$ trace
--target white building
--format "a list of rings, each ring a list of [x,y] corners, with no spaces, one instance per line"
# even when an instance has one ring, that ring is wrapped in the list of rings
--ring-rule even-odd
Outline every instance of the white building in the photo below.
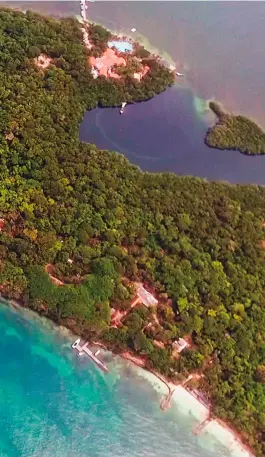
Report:
[[[179,340],[174,341],[172,345],[174,349],[176,349],[179,353],[186,348],[190,346],[189,345],[188,342],[184,339],[182,338],[177,339]]]
[[[140,284],[137,289],[137,294],[141,303],[143,303],[146,307],[158,305],[158,300],[150,293]]]

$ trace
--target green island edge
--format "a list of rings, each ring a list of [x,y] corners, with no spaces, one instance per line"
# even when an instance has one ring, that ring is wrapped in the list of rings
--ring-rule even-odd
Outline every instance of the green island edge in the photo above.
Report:
[[[188,176],[181,177],[171,173],[144,173],[118,153],[100,150],[93,144],[79,142],[79,125],[86,110],[100,106],[115,106],[124,101],[139,101],[152,97],[172,83],[172,74],[155,60],[151,73],[138,85],[128,75],[120,82],[99,78],[93,81],[88,63],[88,51],[84,48],[79,22],[72,18],[56,20],[30,12],[23,13],[0,9],[0,101],[0,158],[1,162],[0,217],[0,285],[2,295],[34,310],[88,339],[96,339],[117,352],[128,350],[145,358],[147,366],[173,380],[181,380],[193,371],[204,375],[193,383],[211,400],[213,414],[236,427],[244,441],[254,448],[257,456],[265,455],[264,423],[265,387],[265,231],[265,187],[250,185],[231,185]],[[125,310],[130,307],[133,294],[130,284],[139,280],[156,293],[159,303],[156,309],[137,306],[126,317],[121,328],[110,327],[110,308]],[[172,341],[187,335],[192,345],[177,358],[172,356]],[[51,56],[54,63],[42,72],[33,62],[41,52]],[[102,32],[94,38],[101,49],[107,36]],[[157,347],[153,341],[162,343],[163,347]]]
[[[215,101],[209,101],[209,107],[216,116],[217,118],[217,122],[214,126],[209,128],[206,134],[205,139],[206,145],[212,148],[223,150],[236,150],[246,155],[265,155],[265,132],[253,121],[242,115],[237,115],[226,112],[223,108],[221,104]]]

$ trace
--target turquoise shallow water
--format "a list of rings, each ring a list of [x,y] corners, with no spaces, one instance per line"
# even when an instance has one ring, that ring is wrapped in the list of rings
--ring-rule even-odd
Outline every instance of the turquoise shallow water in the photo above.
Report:
[[[212,436],[196,437],[192,435],[192,428],[197,423],[190,413],[183,414],[175,407],[165,413],[160,410],[159,405],[160,394],[153,388],[149,382],[138,376],[135,368],[110,354],[103,354],[104,359],[110,370],[108,374],[102,374],[86,357],[78,358],[71,349],[69,335],[55,328],[50,323],[26,311],[20,312],[1,304],[0,309],[0,330],[1,334],[0,353],[0,399],[0,457],[7,457],[130,457],[211,457],[214,451],[215,457],[226,457],[231,454],[219,445]]]
[[[177,406],[163,414],[159,407],[160,395],[127,364],[109,355],[105,357],[110,370],[105,376],[85,358],[77,358],[71,349],[68,337],[54,328],[48,323],[26,312],[21,313],[0,305],[0,328],[1,332],[0,353],[0,457],[200,457],[227,457],[232,454],[207,433],[198,437],[192,436],[192,429],[197,423],[189,410],[184,413]],[[264,8],[261,1],[251,5],[246,2],[204,3],[203,10],[199,11],[199,2],[154,2],[150,10],[150,2],[107,3],[97,2],[89,5],[89,17],[115,29],[136,27],[140,34],[148,36],[151,43],[170,54],[173,60],[186,66],[188,83],[199,97],[206,98],[214,96],[224,102],[227,107],[254,116],[264,125]],[[130,108],[122,119],[111,110],[105,110],[104,114],[94,110],[96,131],[91,128],[87,141],[99,142],[108,140],[109,144],[101,145],[119,150],[132,160],[142,153],[143,168],[154,171],[156,163],[165,161],[165,144],[168,162],[165,168],[173,171],[235,181],[264,183],[264,158],[247,158],[235,153],[220,153],[208,150],[203,159],[203,126],[201,113],[202,107],[191,91],[175,91],[177,96],[170,97],[175,88],[152,101]],[[54,14],[79,14],[79,2],[30,2],[25,6]],[[178,137],[172,136],[172,130],[177,131]],[[151,131],[143,121],[151,123]],[[174,155],[178,146],[180,155]]]

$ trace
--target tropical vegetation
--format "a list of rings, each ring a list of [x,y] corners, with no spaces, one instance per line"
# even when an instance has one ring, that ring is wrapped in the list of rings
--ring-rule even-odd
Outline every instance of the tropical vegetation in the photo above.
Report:
[[[214,101],[209,103],[210,109],[215,113],[218,118],[218,122],[208,130],[205,138],[205,142],[209,147],[217,149],[237,150],[246,155],[256,155],[265,153],[265,132],[256,124],[245,116],[226,113],[219,104]]]
[[[144,173],[117,153],[100,150],[93,144],[79,142],[79,125],[86,110],[100,104],[109,105],[122,101],[125,92],[131,97],[142,98],[165,85],[157,72],[141,86],[114,83],[100,77],[96,82],[91,76],[78,22],[73,19],[57,21],[28,12],[24,14],[1,9],[0,14],[0,230],[0,281],[2,294],[9,299],[14,299],[88,338],[98,338],[116,350],[131,350],[146,358],[150,367],[177,381],[194,371],[205,374],[200,387],[211,398],[214,413],[234,424],[261,456],[265,454],[264,424],[265,420],[265,256],[264,242],[265,188],[258,186],[235,186],[167,173],[161,174]],[[111,309],[128,310],[134,294],[131,283],[141,281],[153,290],[159,301],[156,309],[139,305],[126,314],[121,328],[111,327]],[[174,358],[172,342],[184,335],[192,346]],[[52,65],[45,70],[38,68],[34,60],[42,52],[54,59]]]

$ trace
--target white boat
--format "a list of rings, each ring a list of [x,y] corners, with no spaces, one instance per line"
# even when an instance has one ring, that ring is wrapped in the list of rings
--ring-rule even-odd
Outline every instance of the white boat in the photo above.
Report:
[[[94,355],[95,355],[96,358],[100,353],[100,349],[98,349]]]
[[[73,350],[75,348],[80,344],[81,339],[79,339],[81,338],[77,339],[72,345]]]
[[[184,75],[184,74],[177,72],[176,71],[176,75],[180,77],[183,77]]]
[[[133,32],[136,32],[136,28],[132,28],[131,31],[131,32],[135,33]]]
[[[79,351],[78,356],[80,356],[84,355],[84,352],[80,352]]]
[[[124,109],[127,104],[126,102],[123,102],[121,106],[120,113],[121,114],[123,114],[124,110]]]

